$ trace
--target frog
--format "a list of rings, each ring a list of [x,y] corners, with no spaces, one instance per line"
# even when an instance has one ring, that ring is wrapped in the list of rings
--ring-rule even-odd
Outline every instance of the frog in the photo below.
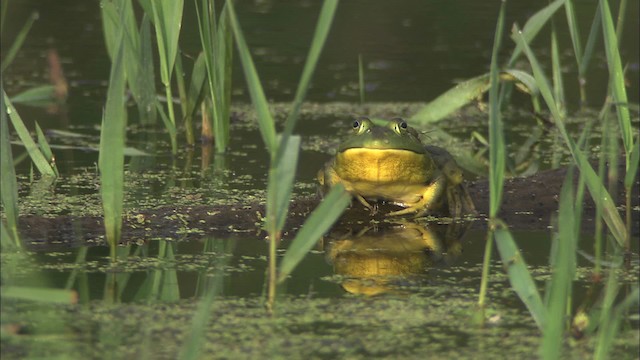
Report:
[[[387,216],[411,215],[418,217],[443,212],[454,218],[475,213],[475,207],[464,184],[463,171],[449,152],[443,148],[425,144],[421,141],[419,132],[400,117],[393,118],[385,125],[376,125],[367,117],[359,117],[352,122],[352,134],[338,146],[336,154],[317,172],[317,179],[320,185],[320,193],[324,194],[337,184],[342,184],[348,192],[373,214],[377,212],[377,203],[381,201],[398,205],[403,209],[387,212]]]

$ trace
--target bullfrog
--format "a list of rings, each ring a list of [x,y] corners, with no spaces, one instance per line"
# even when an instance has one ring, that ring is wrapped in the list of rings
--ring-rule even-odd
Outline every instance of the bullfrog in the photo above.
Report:
[[[450,154],[443,148],[423,144],[419,137],[418,131],[411,127],[401,118],[394,118],[385,126],[375,125],[368,117],[360,117],[353,122],[351,135],[339,145],[336,156],[328,161],[318,173],[317,178],[323,192],[339,183],[343,184],[346,190],[362,204],[373,212],[377,207],[372,206],[369,201],[386,201],[405,208],[386,214],[392,216],[412,214],[417,217],[443,209],[452,217],[456,217],[475,212],[475,208],[463,184],[462,171]]]

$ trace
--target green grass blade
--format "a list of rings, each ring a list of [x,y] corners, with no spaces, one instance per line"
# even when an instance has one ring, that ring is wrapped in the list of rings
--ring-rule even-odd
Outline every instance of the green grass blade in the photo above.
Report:
[[[1,249],[6,250],[9,248],[20,248],[21,244],[19,240],[18,231],[18,216],[19,212],[18,203],[18,188],[15,170],[13,162],[13,158],[9,135],[9,130],[5,104],[5,96],[0,99],[1,106],[0,119],[0,169],[1,173],[0,196],[6,220],[6,229],[3,225],[2,241],[0,243]]]
[[[11,97],[11,101],[14,103],[31,104],[36,103],[48,103],[55,100],[55,87],[52,85],[42,85],[36,87],[30,88]]]
[[[41,152],[46,159],[48,159],[49,163],[55,172],[55,177],[59,176],[58,170],[55,164],[55,158],[52,151],[50,146],[42,130],[37,122],[35,122],[36,128],[37,137]]]
[[[564,86],[562,77],[562,73],[560,59],[560,52],[558,44],[557,36],[556,27],[554,22],[552,22],[551,43],[552,76],[553,81],[554,95],[560,111],[563,116],[565,115],[565,108],[566,110],[565,101]]]
[[[4,100],[4,106],[3,110],[8,114],[13,126],[26,149],[31,159],[41,174],[45,176],[55,176],[56,173],[40,150],[37,144],[33,140],[27,128],[6,94],[3,89],[2,93]]]
[[[601,29],[600,25],[602,17],[600,13],[600,7],[598,6],[595,13],[585,47],[583,56],[579,59],[580,63],[579,67],[585,74],[587,70],[591,60],[593,56],[595,46],[597,42],[598,36],[601,32],[600,29]]]
[[[626,0],[621,0],[619,3],[617,20],[616,27],[616,34],[617,42],[620,43],[622,42],[622,38],[626,13],[628,1]]]
[[[211,106],[205,106],[204,109],[211,109],[211,115],[206,117],[210,123],[209,128],[217,130],[218,122],[220,117],[219,112],[218,101],[216,61],[214,61],[215,49],[214,39],[217,39],[217,29],[215,25],[215,7],[211,0],[201,0],[201,7],[198,6],[198,0],[194,0],[195,5],[201,44],[203,51],[206,70],[207,81]],[[216,140],[216,151],[220,153],[225,151],[222,143]],[[206,105],[208,101],[204,99]],[[218,134],[213,135],[218,137]]]
[[[216,21],[215,6],[213,0],[202,0],[200,8],[195,0],[196,14],[197,14],[201,44],[204,52],[209,93],[211,101],[211,113],[209,117],[215,138],[216,153],[223,153],[227,150],[229,139],[229,120],[231,96],[231,83],[233,44],[233,35],[226,3],[222,9],[219,22]]]
[[[298,136],[291,136],[286,144],[281,144],[280,147],[284,148],[283,158],[278,162],[276,167],[271,169],[269,173],[267,192],[267,205],[266,209],[267,213],[266,219],[267,223],[265,227],[271,234],[279,232],[284,226],[288,210],[295,177],[301,138]],[[272,162],[272,167],[276,164]]]
[[[605,312],[603,308],[602,314],[608,315],[603,318],[599,328],[594,357],[595,360],[607,359],[609,358],[609,354],[617,335],[620,327],[620,323],[629,309],[637,308],[637,307],[640,302],[640,293],[639,289],[636,285],[629,295],[618,305],[611,311]],[[608,280],[606,294],[611,293],[615,295],[617,292],[617,282]],[[616,278],[613,274],[610,273],[610,278]],[[613,290],[609,292],[610,282]]]
[[[110,246],[112,262],[116,260],[116,248],[120,240],[124,197],[124,156],[126,120],[125,98],[124,49],[124,38],[122,34],[120,44],[115,54],[111,69],[107,99],[102,124],[100,139],[99,167],[101,184],[100,188],[104,213],[104,223],[107,242]]]
[[[617,37],[608,3],[606,0],[600,0],[600,11],[602,18],[603,31],[607,61],[609,71],[611,92],[615,101],[619,124],[622,134],[623,143],[627,159],[627,168],[629,168],[629,155],[631,154],[633,146],[633,131],[631,125],[629,110],[626,106],[628,102],[625,84],[624,73],[620,57]]]
[[[0,67],[0,73],[4,73],[6,69],[10,66],[18,52],[22,46],[33,24],[39,17],[38,13],[33,12],[30,16],[19,32],[14,42],[12,43],[10,48],[8,49]],[[3,10],[3,18],[5,14]]]
[[[425,124],[435,123],[445,118],[457,110],[482,96],[491,87],[490,74],[482,74],[458,84],[433,100],[416,112],[410,119],[413,122]],[[538,89],[536,85],[535,80],[532,76],[523,71],[514,69],[506,69],[500,75],[500,80],[505,81],[515,81],[519,89],[533,96],[538,96]]]
[[[589,163],[585,155],[578,149],[573,140],[569,137],[564,124],[563,117],[553,96],[547,79],[538,61],[526,42],[521,32],[514,26],[514,32],[511,37],[519,44],[521,44],[532,67],[532,69],[542,96],[550,110],[555,120],[555,123],[570,151],[580,171],[583,175],[590,193],[595,202],[601,201],[603,205],[603,217],[614,237],[621,246],[625,243],[627,232],[610,194],[605,189],[601,179],[597,175]]]
[[[109,56],[112,60],[118,45],[120,31],[124,30],[125,44],[124,67],[126,71],[128,86],[137,104],[140,116],[140,121],[144,124],[155,123],[156,113],[153,103],[155,99],[155,81],[153,73],[153,60],[151,54],[150,24],[148,15],[144,14],[140,30],[138,31],[132,4],[130,0],[119,0],[115,1],[102,1],[101,6],[101,13],[103,24],[103,31]]]
[[[19,241],[19,237],[16,234],[12,233],[10,229],[7,229],[7,226],[4,221],[0,220],[0,250],[7,252],[18,250],[16,245]]]
[[[627,170],[625,175],[624,184],[625,188],[630,189],[633,185],[635,178],[637,175],[640,159],[640,140],[637,136],[636,139],[635,144],[630,156],[630,166]]]
[[[299,111],[307,91],[319,58],[329,33],[336,9],[338,4],[338,0],[325,0],[321,9],[319,17],[311,44],[307,60],[303,69],[302,75],[297,88],[291,110],[285,123],[285,128],[283,133],[282,142],[286,140],[292,132],[298,117]]]
[[[206,68],[204,52],[200,52],[194,63],[192,70],[187,97],[187,112],[188,116],[194,116],[194,115],[201,100],[207,74],[206,73]]]
[[[138,56],[140,63],[145,65],[140,67],[137,78],[139,93],[136,100],[138,107],[142,124],[155,124],[157,119],[156,100],[156,89],[153,60],[151,33],[151,26],[150,17],[145,12],[140,27],[140,43]]]
[[[181,117],[185,132],[186,141],[188,146],[195,146],[195,137],[194,133],[193,120],[188,111],[188,105],[186,85],[184,75],[184,71],[182,63],[182,53],[179,51],[175,61],[175,76],[178,90],[178,94],[180,105]]]
[[[351,196],[340,183],[331,189],[329,193],[318,207],[313,211],[288,248],[280,264],[278,279],[279,282],[283,281],[293,270],[297,265],[312,248],[323,234],[328,231],[333,224],[340,216],[349,204],[351,200]]]
[[[277,146],[274,121],[270,112],[266,98],[259,78],[241,29],[237,19],[232,1],[227,1],[227,10],[229,13],[230,22],[236,39],[236,44],[247,82],[252,101],[257,111],[259,128],[268,151],[274,156]]]
[[[586,88],[585,90],[586,80],[585,76],[586,72],[585,66],[589,63],[588,62],[584,63],[582,60],[584,56],[580,36],[578,21],[572,0],[565,0],[565,13],[574,52],[574,56],[578,69],[578,78],[580,97],[580,102],[581,106],[585,105],[587,101]],[[588,39],[591,40],[591,34]]]
[[[160,67],[161,79],[164,86],[167,99],[167,108],[168,118],[171,124],[175,127],[176,124],[172,98],[171,80],[178,48],[178,40],[182,23],[182,16],[184,0],[165,1],[161,0],[151,0],[151,5],[160,62]],[[177,142],[174,135],[172,139],[172,145]],[[173,153],[176,153],[177,147],[172,146]],[[174,132],[170,130],[170,134]]]
[[[216,135],[216,148],[219,153],[225,152],[229,141],[229,128],[232,84],[233,52],[233,34],[229,19],[229,13],[226,8],[226,3],[222,9],[216,31],[217,44],[216,48],[217,60],[215,63],[217,100],[217,117],[214,118],[214,128]]]
[[[523,35],[527,44],[531,42],[543,27],[547,24],[558,9],[564,5],[565,0],[556,0],[551,3],[531,16],[525,24],[522,30]],[[508,62],[508,67],[512,66],[523,51],[523,46],[518,42]]]
[[[103,31],[105,38],[105,44],[109,58],[112,60],[118,45],[120,24],[118,12],[115,2],[103,0],[100,3],[100,7]]]
[[[438,122],[462,107],[481,97],[490,87],[490,74],[482,74],[482,75],[463,81],[439,96],[420,109],[410,119],[413,123],[429,124]],[[523,71],[514,69],[506,69],[499,76],[501,81],[515,81],[519,89],[533,96],[537,96],[538,90],[534,80],[532,76]]]
[[[145,13],[149,15],[152,18],[153,11],[151,1],[153,0],[138,0],[139,5],[141,6]]]
[[[494,237],[502,262],[506,269],[510,282],[511,286],[523,302],[531,314],[539,328],[544,329],[546,324],[547,313],[535,284],[527,268],[525,261],[517,247],[509,230],[503,225],[495,230]]]
[[[497,63],[503,35],[505,6],[503,1],[497,23],[493,44],[489,78],[490,82],[489,93],[489,118],[490,168],[489,172],[490,190],[490,209],[489,214],[490,218],[495,218],[499,210],[502,197],[502,192],[504,181],[504,177],[506,154],[501,114],[500,110],[501,106],[499,95],[499,71]]]
[[[176,154],[177,150],[177,130],[175,125],[167,115],[159,102],[156,102],[156,110],[159,114],[167,130],[169,135],[172,148],[172,153]]]
[[[120,18],[118,22],[118,29],[123,28],[125,39],[124,65],[129,89],[138,103],[140,102],[141,92],[138,79],[140,74],[147,65],[140,57],[140,35],[138,31],[132,4],[133,2],[129,0],[121,0],[118,6],[120,10]]]
[[[69,304],[73,304],[77,303],[77,293],[71,290],[55,289],[34,287],[18,286],[3,286],[1,290],[3,298],[9,298],[18,300],[35,301],[46,303]]]
[[[441,120],[463,106],[483,95],[489,88],[489,74],[483,74],[460,83],[439,96],[420,109],[417,113],[410,117],[411,123],[424,124],[433,123]]]
[[[535,78],[530,74],[526,72],[520,70],[514,69],[506,69],[502,71],[501,78],[503,80],[507,79],[513,81],[513,80],[517,81],[516,86],[521,90],[529,94],[534,97],[538,96],[539,92]]]
[[[497,57],[502,41],[506,8],[506,1],[502,1],[497,21],[491,60],[489,78],[489,97],[490,101],[489,126],[490,159],[489,170],[490,194],[490,218],[493,223],[499,210],[504,179],[505,156],[504,141],[501,119],[499,91]],[[481,281],[478,302],[478,310],[474,317],[474,322],[484,323],[485,316],[484,311],[487,288],[489,277],[489,269],[492,253],[492,240],[491,235],[496,236],[495,230],[490,227],[487,235],[484,254]]]
[[[575,200],[573,194],[573,171],[569,170],[561,191],[558,220],[558,234],[553,238],[554,243],[552,257],[552,277],[548,288],[549,292],[545,294],[547,302],[548,320],[543,330],[543,337],[541,345],[541,354],[543,359],[554,359],[559,358],[563,342],[568,302],[572,294],[572,283],[574,279],[576,268],[577,229],[574,223],[576,219],[575,212],[583,210],[578,205],[574,211]]]
[[[575,58],[578,62],[578,70],[580,74],[583,74],[583,69],[580,68],[580,60],[583,55],[582,48],[582,44],[580,40],[580,33],[576,15],[572,0],[566,0],[564,5],[567,22],[570,35],[574,52]]]
[[[176,58],[178,47],[178,42],[182,21],[182,16],[184,4],[184,0],[162,1],[164,0],[151,0],[155,28],[158,47],[160,56],[162,81],[165,86],[170,86],[170,81]]]

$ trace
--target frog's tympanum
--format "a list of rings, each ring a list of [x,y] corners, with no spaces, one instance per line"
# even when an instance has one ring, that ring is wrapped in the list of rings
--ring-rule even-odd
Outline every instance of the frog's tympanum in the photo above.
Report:
[[[387,215],[398,215],[413,214],[419,217],[442,209],[452,217],[456,217],[475,212],[474,206],[463,184],[462,172],[451,155],[444,149],[434,146],[425,145],[420,141],[418,132],[412,128],[401,118],[394,118],[385,126],[377,126],[365,116],[353,121],[353,134],[340,145],[335,156],[318,172],[318,179],[324,192],[339,182],[368,209],[375,210],[369,201],[383,200],[400,206],[405,209],[391,212]]]

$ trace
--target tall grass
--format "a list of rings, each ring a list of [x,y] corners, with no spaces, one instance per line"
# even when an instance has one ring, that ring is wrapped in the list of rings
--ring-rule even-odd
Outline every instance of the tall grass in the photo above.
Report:
[[[233,39],[226,4],[223,8],[217,21],[215,11],[215,4],[213,0],[201,0],[198,6],[198,0],[194,0],[198,18],[199,31],[206,67],[208,96],[211,102],[209,118],[211,122],[210,126],[215,136],[216,153],[224,153],[228,147],[229,135],[229,121],[231,94],[231,80],[233,45]]]
[[[19,249],[22,247],[18,233],[18,216],[19,212],[18,203],[18,188],[15,171],[11,146],[9,136],[9,129],[7,115],[7,108],[5,104],[4,90],[1,98],[0,96],[0,170],[2,173],[2,182],[0,185],[0,196],[6,219],[2,221],[2,232],[0,235],[0,249],[4,250],[15,249]]]
[[[543,329],[543,337],[541,345],[541,354],[544,359],[558,358],[561,353],[561,349],[568,317],[567,310],[571,308],[572,283],[575,277],[576,265],[576,254],[579,231],[578,225],[580,216],[575,216],[583,211],[580,205],[575,206],[574,204],[582,204],[574,197],[573,178],[573,169],[570,169],[561,190],[558,220],[558,231],[553,240],[550,261],[552,268],[552,276],[545,293],[545,305],[547,313],[547,322]]]
[[[156,110],[154,104],[156,100],[155,89],[155,78],[153,72],[153,63],[151,54],[150,27],[149,16],[145,14],[141,22],[140,30],[138,30],[132,1],[124,0],[117,0],[113,1],[101,1],[101,14],[106,47],[109,57],[113,60],[119,44],[119,37],[120,31],[124,31],[125,51],[123,62],[127,80],[127,86],[134,98],[139,110],[140,122],[144,124],[154,124],[156,119]]]
[[[25,147],[31,159],[42,176],[56,176],[57,172],[53,158],[47,158],[40,148],[32,138],[28,130],[19,114],[13,106],[7,94],[2,89],[3,102],[4,106],[2,110],[9,118],[24,147]],[[40,141],[45,141],[42,137]],[[46,148],[50,148],[47,144]]]
[[[488,267],[491,257],[493,239],[496,243],[512,287],[526,306],[543,333],[540,351],[542,358],[553,359],[561,357],[563,341],[571,314],[572,285],[576,269],[576,253],[583,208],[584,186],[588,189],[602,218],[619,246],[628,250],[631,220],[627,212],[626,228],[611,197],[604,184],[602,166],[598,176],[591,166],[581,148],[588,137],[589,123],[577,143],[569,134],[565,125],[566,118],[557,33],[555,26],[551,23],[551,66],[553,77],[552,87],[529,44],[538,32],[551,21],[553,14],[564,4],[568,19],[576,60],[580,64],[579,75],[581,80],[591,57],[596,37],[594,27],[601,22],[610,75],[610,90],[613,100],[606,105],[601,118],[606,120],[609,106],[615,106],[621,138],[624,147],[627,172],[625,179],[627,210],[630,211],[630,189],[635,179],[640,155],[637,138],[631,125],[616,34],[606,0],[601,0],[598,7],[584,54],[578,37],[573,6],[570,1],[554,1],[530,18],[522,30],[514,24],[512,35],[516,47],[506,66],[510,67],[520,53],[524,53],[531,66],[534,82],[550,113],[564,143],[572,156],[573,164],[581,172],[577,188],[573,187],[573,169],[569,171],[561,190],[557,231],[553,237],[550,261],[552,276],[546,287],[544,302],[511,235],[504,223],[497,218],[501,198],[504,169],[505,150],[500,110],[506,97],[505,85],[498,82],[498,67],[496,62],[504,21],[505,1],[501,6],[495,37],[490,70],[489,105],[489,146],[490,150],[489,177],[490,189],[489,224],[479,299],[480,310],[485,306],[488,277]],[[638,292],[637,288],[614,310],[613,302],[618,291],[615,271],[609,271],[603,308],[599,319],[592,319],[600,324],[596,349],[596,359],[606,356],[619,325],[619,321],[628,307],[638,301]],[[600,272],[600,261],[602,246],[596,241],[596,272]],[[619,141],[603,134],[603,144]],[[607,125],[603,122],[604,132],[611,132]]]
[[[603,181],[597,175],[589,163],[586,157],[577,147],[573,139],[569,136],[564,123],[565,119],[560,110],[557,100],[553,95],[547,79],[540,65],[521,32],[517,27],[514,27],[513,39],[518,43],[522,44],[531,65],[535,77],[541,92],[541,94],[553,116],[555,124],[566,144],[578,168],[584,176],[587,186],[595,201],[602,201],[604,210],[603,217],[614,237],[621,245],[625,243],[627,236],[627,232],[614,203],[613,199],[604,187]],[[603,198],[596,198],[600,194],[604,194]]]
[[[490,206],[489,215],[491,224],[486,240],[482,271],[482,275],[478,303],[481,319],[483,322],[484,314],[485,301],[489,274],[489,267],[491,258],[493,239],[493,232],[502,196],[502,191],[504,179],[505,155],[505,149],[500,110],[499,86],[498,77],[498,57],[503,35],[505,11],[506,11],[506,1],[502,1],[496,27],[490,67],[489,112],[489,140],[492,146],[490,148],[490,168],[489,172],[490,200]]]
[[[275,302],[277,276],[276,261],[276,250],[286,218],[293,184],[300,138],[292,133],[298,118],[300,109],[331,24],[337,5],[337,0],[326,0],[323,4],[309,52],[293,102],[291,110],[285,122],[284,129],[280,137],[276,137],[275,123],[269,109],[263,89],[237,18],[232,2],[227,2],[230,20],[251,98],[258,115],[258,124],[266,147],[270,155],[270,164],[268,180],[265,227],[269,237],[268,295],[267,306],[272,310]],[[336,187],[330,193],[306,226],[313,227],[315,231],[303,232],[290,246],[294,249],[308,249],[337,219],[347,205],[349,200],[342,187]],[[287,265],[293,267],[305,255],[307,251],[295,251],[288,256]],[[284,268],[288,272],[291,268]],[[285,277],[284,272],[281,278]]]
[[[618,20],[618,34],[616,34],[611,13],[609,8],[608,1],[604,0],[600,0],[599,4],[600,12],[602,18],[603,34],[610,81],[609,89],[614,101],[625,154],[625,167],[627,175],[625,179],[626,203],[626,236],[624,240],[626,251],[629,251],[630,241],[631,213],[631,190],[633,182],[638,166],[638,147],[634,145],[633,133],[629,111],[628,102],[625,85],[624,72],[618,47],[618,38],[622,36],[622,27],[624,16],[625,0],[621,1],[620,8],[621,16]],[[635,156],[636,160],[634,164],[632,160]]]
[[[167,100],[167,109],[168,117],[172,126],[176,128],[176,122],[173,104],[172,87],[172,77],[178,51],[178,43],[182,21],[182,16],[184,4],[184,0],[165,1],[159,0],[151,0],[151,6],[160,62],[160,68],[161,80],[164,86]],[[174,153],[177,151],[176,142],[176,134],[172,132],[172,146]]]
[[[121,30],[117,48],[113,58],[110,75],[106,104],[103,116],[100,138],[99,168],[101,184],[100,189],[104,214],[105,237],[110,249],[110,256],[112,261],[116,261],[116,247],[120,241],[121,233],[124,196],[124,154],[127,119],[127,113],[125,107],[125,83],[124,54],[125,50],[124,41],[124,30]]]

